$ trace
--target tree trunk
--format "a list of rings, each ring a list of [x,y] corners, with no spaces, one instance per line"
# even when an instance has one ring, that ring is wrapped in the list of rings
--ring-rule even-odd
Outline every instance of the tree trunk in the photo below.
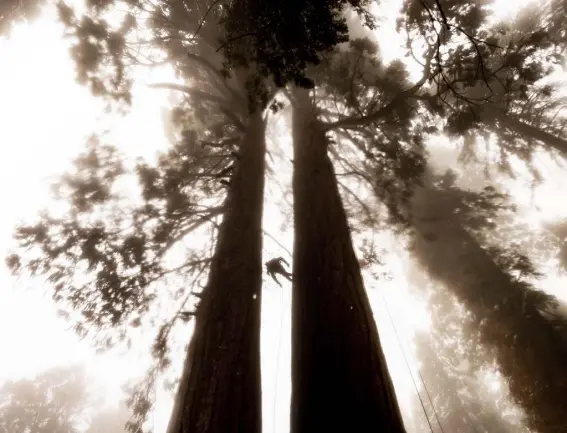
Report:
[[[391,379],[388,370],[352,243],[346,216],[339,193],[332,164],[327,154],[328,141],[306,90],[296,89],[294,93],[293,120],[294,171],[293,178],[295,233],[293,268],[292,332],[292,382],[291,433],[373,432],[401,433],[405,431]]]
[[[264,185],[265,125],[260,111],[251,116],[240,147],[239,161],[228,188],[225,211],[210,271],[209,280],[197,312],[194,335],[192,339],[185,364],[175,405],[167,433],[259,433],[261,429],[260,325],[262,268],[262,220]]]
[[[430,186],[416,191],[412,205],[414,218],[413,223],[417,233],[414,238],[414,253],[418,261],[428,272],[431,277],[447,286],[468,309],[476,320],[481,341],[492,349],[500,371],[507,380],[513,398],[526,412],[528,425],[540,433],[557,433],[567,426],[567,387],[567,347],[558,328],[543,316],[537,305],[540,298],[537,291],[531,290],[503,270],[469,232],[462,227],[452,208],[443,202],[443,192]]]

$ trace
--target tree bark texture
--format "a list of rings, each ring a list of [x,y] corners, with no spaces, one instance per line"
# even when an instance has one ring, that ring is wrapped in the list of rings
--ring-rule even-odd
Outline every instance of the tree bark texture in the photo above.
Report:
[[[333,167],[327,153],[328,141],[307,90],[295,89],[292,119],[294,156],[293,193],[294,198],[295,237],[293,267],[292,326],[292,382],[291,433],[376,432],[400,433],[405,432],[392,382],[381,347],[377,330],[354,251],[346,216],[339,193]]]
[[[514,400],[526,411],[528,425],[539,433],[555,433],[567,427],[567,372],[567,345],[558,328],[543,316],[532,300],[538,300],[537,292],[528,288],[504,271],[470,233],[462,227],[455,215],[451,206],[444,202],[443,192],[430,185],[417,191],[413,200],[413,223],[417,233],[414,238],[414,253],[418,261],[431,277],[444,284],[466,306],[476,319],[481,341],[491,349],[499,366],[499,370],[507,380]]]
[[[261,112],[251,115],[240,147],[239,160],[228,187],[226,206],[210,271],[208,283],[197,311],[194,335],[191,341],[173,412],[167,433],[259,433],[261,429],[260,323],[262,271],[262,219],[264,192],[265,125]]]

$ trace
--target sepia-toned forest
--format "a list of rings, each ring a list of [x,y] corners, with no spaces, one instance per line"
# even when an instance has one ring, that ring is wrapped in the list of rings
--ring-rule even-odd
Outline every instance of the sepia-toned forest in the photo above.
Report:
[[[345,433],[567,433],[567,2],[563,0],[522,1],[486,0],[5,0],[0,3],[0,167],[4,171],[0,197],[6,210],[0,225],[0,248],[7,269],[0,271],[0,329],[0,433]]]

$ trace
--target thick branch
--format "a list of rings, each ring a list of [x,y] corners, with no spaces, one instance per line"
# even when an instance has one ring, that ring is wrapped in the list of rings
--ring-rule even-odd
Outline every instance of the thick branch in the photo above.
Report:
[[[486,104],[481,107],[479,115],[482,121],[495,119],[509,129],[517,132],[523,136],[538,140],[547,144],[560,152],[563,156],[567,156],[567,140],[556,136],[541,129],[528,124],[510,115],[490,104]]]
[[[325,124],[324,127],[327,131],[339,128],[344,128],[351,129],[356,127],[369,125],[385,117],[396,109],[399,104],[416,94],[431,76],[430,72],[430,65],[435,53],[435,49],[430,49],[428,52],[421,79],[412,87],[403,91],[394,97],[392,101],[375,112],[364,116],[356,116],[350,117],[330,123]]]
[[[162,249],[157,255],[157,258],[160,259],[178,242],[180,241],[186,236],[207,222],[212,222],[213,217],[220,215],[225,209],[223,206],[211,209],[207,214],[201,216],[195,221],[187,227],[183,229],[175,236],[171,239],[166,244]]]
[[[200,98],[218,104],[222,112],[233,121],[236,126],[241,130],[244,130],[244,126],[240,119],[235,114],[232,108],[226,104],[227,102],[224,98],[181,84],[171,83],[154,83],[149,85],[150,88],[159,89],[164,89],[180,91],[196,98]]]
[[[199,63],[205,67],[216,76],[219,81],[229,92],[235,100],[242,103],[246,103],[246,99],[231,87],[228,83],[226,77],[222,74],[220,70],[202,56],[195,54],[191,53],[187,53],[188,58]]]

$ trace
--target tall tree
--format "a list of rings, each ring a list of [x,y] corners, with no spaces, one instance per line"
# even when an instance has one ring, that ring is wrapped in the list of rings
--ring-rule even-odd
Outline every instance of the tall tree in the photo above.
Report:
[[[150,3],[134,1],[88,1],[86,11],[80,19],[69,6],[59,2],[60,17],[75,38],[72,50],[78,65],[78,78],[98,94],[129,104],[133,67],[165,60],[170,62],[188,85],[157,83],[154,87],[180,91],[186,95],[186,105],[191,104],[194,121],[202,123],[195,135],[186,124],[185,153],[189,161],[172,161],[170,173],[141,169],[146,207],[170,194],[168,221],[162,231],[162,249],[166,250],[186,237],[190,229],[204,222],[207,215],[196,216],[206,193],[191,190],[202,186],[197,179],[203,176],[221,177],[228,174],[226,195],[220,208],[223,218],[217,233],[215,251],[210,260],[209,279],[199,298],[198,309],[194,312],[195,326],[169,431],[219,432],[259,432],[261,425],[259,335],[260,329],[262,232],[261,228],[264,181],[265,121],[262,111],[265,104],[255,88],[254,76],[244,68],[233,69],[227,74],[221,69],[222,57],[215,51],[223,30],[219,23],[222,10],[212,1],[158,1]],[[216,149],[203,167],[191,167],[199,145]],[[120,11],[123,19],[119,26],[112,26],[105,18],[110,11]],[[160,330],[155,351],[162,354],[169,328]],[[154,266],[160,267],[165,251],[154,254]],[[139,284],[144,290],[155,278],[148,277]],[[188,224],[182,220],[190,213],[197,219]],[[138,246],[142,252],[149,247],[143,238]],[[162,189],[151,184],[162,177]],[[232,149],[237,157],[228,155]],[[147,216],[146,222],[156,218]]]
[[[85,420],[90,398],[85,388],[86,377],[84,369],[77,367],[69,368],[56,368],[46,371],[32,379],[23,379],[4,383],[0,388],[0,432],[5,433],[76,433],[81,425]]]
[[[292,432],[299,433],[316,430],[333,431],[376,431],[384,429],[394,432],[405,431],[393,386],[360,272],[359,264],[353,249],[349,226],[338,189],[333,167],[328,155],[329,141],[325,127],[319,118],[318,110],[307,90],[295,89],[293,93],[293,108],[292,121],[294,156],[294,169],[293,180],[295,229],[292,328],[292,403],[291,426]]]
[[[562,363],[567,355],[567,341],[564,337],[567,326],[567,321],[552,314],[558,304],[554,297],[537,290],[531,281],[537,273],[528,258],[519,252],[495,245],[481,233],[497,223],[498,214],[503,208],[502,197],[493,190],[487,189],[480,194],[461,190],[449,182],[435,185],[431,183],[417,191],[412,201],[412,224],[414,228],[413,251],[418,261],[434,279],[444,284],[463,304],[473,317],[472,329],[476,330],[480,342],[488,347],[503,376],[507,379],[512,398],[525,412],[528,425],[540,432],[554,432],[566,422],[567,408],[564,401],[555,397],[566,391],[567,377]]]
[[[207,431],[245,428],[252,430],[260,426],[260,383],[259,338],[261,267],[261,218],[263,190],[264,121],[260,112],[248,126],[248,134],[234,133],[240,153],[225,198],[219,172],[227,168],[234,159],[224,147],[204,147],[189,136],[163,158],[157,168],[140,164],[138,174],[142,188],[142,202],[137,206],[119,204],[110,192],[113,188],[107,160],[96,160],[101,155],[94,149],[82,159],[81,172],[67,178],[70,213],[61,220],[46,216],[37,225],[19,228],[18,235],[23,247],[38,246],[42,252],[39,258],[24,254],[23,262],[33,272],[44,273],[54,285],[54,297],[78,321],[76,329],[82,333],[102,327],[114,336],[128,336],[128,328],[147,321],[146,315],[153,310],[153,299],[164,301],[163,283],[175,277],[184,279],[172,294],[173,299],[185,299],[159,331],[154,350],[162,368],[168,365],[167,338],[174,323],[190,315],[195,318],[195,330],[184,375],[179,395],[180,407],[189,409],[174,412],[171,428],[179,429],[198,424]],[[168,265],[167,254],[190,236],[199,236],[199,228],[208,228],[217,240],[215,253],[211,256],[207,249],[189,249],[179,267]],[[192,287],[198,286],[200,276],[210,263],[209,282],[199,296],[195,311],[187,313],[185,305],[196,299]],[[215,236],[216,220],[221,213],[224,218]],[[148,407],[140,395],[135,407]],[[99,215],[111,209],[110,218],[99,219]],[[15,267],[21,260],[13,255],[9,261]],[[146,414],[135,410],[142,422]],[[93,279],[85,284],[83,273]],[[236,407],[235,400],[243,403],[243,408]],[[113,339],[107,339],[109,345],[115,344]],[[228,287],[230,293],[221,292]]]
[[[533,274],[533,266],[522,256],[513,251],[491,249],[487,251],[465,230],[447,235],[446,241],[456,243],[449,248],[440,241],[433,246],[442,248],[438,254],[432,254],[426,240],[434,236],[423,224],[433,224],[428,218],[410,223],[421,233],[419,258],[437,267],[453,263],[444,271],[426,267],[435,278],[442,279],[448,276],[446,272],[455,273],[450,283],[454,290],[459,290],[458,298],[469,308],[473,308],[475,316],[484,324],[499,317],[503,320],[502,309],[507,312],[509,332],[497,333],[494,329],[503,329],[503,324],[499,322],[483,329],[481,341],[491,347],[495,347],[495,357],[510,383],[514,399],[528,413],[530,426],[539,428],[556,429],[561,423],[561,414],[565,413],[562,402],[547,400],[562,389],[564,380],[554,382],[547,373],[553,370],[558,377],[563,377],[558,361],[563,358],[562,349],[558,352],[550,348],[563,347],[561,323],[547,319],[556,302],[555,298],[536,291],[524,280],[520,280],[509,274],[519,273],[524,278]],[[325,110],[324,114],[337,119],[330,127],[350,129],[352,133],[348,135],[339,130],[338,136],[346,135],[366,158],[363,171],[371,174],[370,178],[364,176],[381,200],[389,206],[394,220],[407,224],[410,220],[406,211],[400,211],[399,203],[408,202],[413,186],[419,179],[423,167],[418,149],[402,142],[404,125],[419,106],[414,103],[422,99],[418,92],[429,77],[427,72],[416,85],[393,91],[392,97],[386,92],[369,96],[368,86],[357,93],[356,83],[368,82],[368,69],[363,56],[359,55],[351,66],[335,70],[335,82],[341,80],[343,91],[329,92],[339,110]],[[533,344],[541,344],[541,340],[532,331],[538,327],[549,340],[541,349],[546,355],[547,368],[537,364],[529,345],[510,342],[507,338],[534,340]],[[517,135],[501,134],[501,146],[507,151],[524,157],[534,149],[514,146]],[[479,269],[493,269],[492,277],[500,276],[499,291],[491,290],[482,281],[486,280],[477,274]],[[354,159],[338,155],[337,159],[347,172],[355,173],[359,166]],[[388,165],[380,162],[380,156],[394,152],[396,163]],[[461,289],[469,277],[481,285],[465,292]],[[436,131],[428,126],[428,117],[422,117],[421,122],[423,132]],[[476,200],[488,200],[495,192],[488,190]],[[471,248],[476,251],[474,258],[457,253],[464,248],[472,254]],[[374,64],[377,78],[381,75],[378,63],[365,61],[368,66]],[[457,269],[466,266],[470,273],[465,279]],[[436,52],[432,50],[428,61],[434,60]],[[473,224],[479,224],[479,216],[472,218]],[[439,212],[440,203],[436,203],[432,209]],[[437,260],[442,253],[447,255],[445,260]],[[523,299],[522,304],[514,304],[516,298]],[[431,204],[433,200],[429,197],[422,202]],[[464,217],[460,214],[454,214],[453,219]],[[510,287],[510,292],[502,293],[505,287]],[[529,82],[534,84],[543,74]],[[439,229],[450,229],[440,223]],[[403,86],[403,76],[397,82]],[[379,82],[372,86],[380,90]],[[477,261],[482,256],[487,263]],[[498,315],[488,305],[498,309]],[[524,309],[517,310],[518,305],[524,305]],[[547,90],[546,98],[553,93]],[[393,119],[397,122],[393,131]],[[366,126],[368,133],[360,127]],[[325,94],[318,96],[324,100]],[[427,96],[429,102],[435,101]]]
[[[223,221],[219,231],[216,249],[211,264],[209,281],[204,290],[196,318],[195,331],[189,351],[168,433],[185,432],[259,432],[261,428],[260,328],[261,283],[262,279],[262,231],[261,227],[263,203],[265,138],[264,118],[258,110],[249,120],[246,133],[242,136],[239,148],[239,157],[228,187]]]
[[[420,371],[416,381],[421,388],[420,393],[421,402],[416,401],[414,418],[423,419],[425,410],[430,423],[434,426],[438,425],[445,431],[461,433],[498,433],[527,432],[528,428],[522,425],[521,413],[509,401],[507,387],[503,380],[502,386],[490,393],[486,381],[486,372],[491,373],[495,370],[490,353],[492,349],[481,344],[474,323],[474,319],[447,289],[436,282],[428,281],[424,272],[414,267],[409,273],[412,286],[418,287],[421,295],[426,294],[431,313],[431,332],[418,334],[415,339],[417,356],[420,366]],[[427,420],[423,420],[421,432],[430,431]]]
[[[0,37],[2,37],[10,34],[13,24],[24,21],[28,21],[36,19],[40,15],[41,9],[45,2],[42,0],[5,0],[0,5]]]

